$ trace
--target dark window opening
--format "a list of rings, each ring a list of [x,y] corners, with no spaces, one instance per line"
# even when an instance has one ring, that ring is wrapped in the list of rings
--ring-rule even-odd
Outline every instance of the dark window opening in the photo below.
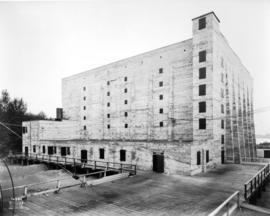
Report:
[[[110,96],[110,92],[107,92],[107,96]]]
[[[86,120],[86,116],[84,116],[83,119]]]
[[[86,130],[86,126],[84,124],[83,129]]]
[[[270,158],[270,150],[264,150],[264,158]]]
[[[128,104],[128,101],[126,100],[125,99],[124,104]]]
[[[159,87],[162,87],[163,86],[163,82],[161,80],[159,83]]]
[[[199,150],[197,153],[197,165],[200,165],[201,163],[201,152]]]
[[[48,155],[53,155],[54,153],[54,151],[53,146],[48,146]]]
[[[107,128],[110,129],[110,124],[109,125],[108,123]]]
[[[159,111],[160,114],[164,113],[163,112],[163,108],[160,108]]]
[[[84,102],[86,99],[86,97],[83,97]]]
[[[86,110],[86,106],[84,106],[83,109]]]
[[[57,154],[57,147],[55,145],[53,148],[53,153],[56,154]]]
[[[110,81],[107,81],[107,85],[110,85]]]
[[[27,127],[22,127],[22,132],[23,134],[27,133]]]
[[[224,144],[224,135],[221,135],[221,144]]]
[[[199,54],[199,62],[205,62],[206,60],[206,51],[204,50],[205,51],[200,51]]]
[[[126,87],[124,90],[124,93],[127,93],[128,91]]]
[[[105,150],[102,148],[100,148],[99,151],[99,157],[100,159],[104,159],[105,157]]]
[[[86,89],[86,87],[83,87],[84,92]]]
[[[163,72],[163,68],[159,68],[159,74],[162,74]]]
[[[33,150],[34,154],[36,151],[36,147],[37,146],[33,145]]]
[[[203,96],[206,95],[206,86],[204,83],[203,85],[199,85],[199,96]]]
[[[221,104],[221,113],[224,113],[224,106],[225,105]]]
[[[126,77],[124,77],[124,81],[127,81],[129,79]]]
[[[128,128],[128,124],[125,124],[125,128]]]
[[[107,118],[110,118],[110,114],[107,114]]]
[[[224,129],[224,120],[221,120],[221,128]]]
[[[206,150],[206,163],[210,162],[209,161],[209,150]]]
[[[125,117],[128,117],[128,112],[125,112]]]
[[[199,22],[198,30],[199,29],[200,30],[205,28],[206,26],[206,18],[204,18],[206,17],[199,19],[198,23]]]
[[[43,154],[47,153],[46,152],[46,149],[44,145],[42,149],[43,149]]]
[[[110,103],[108,101],[107,106],[108,107],[110,107]]]
[[[199,102],[199,113],[205,113],[206,111],[206,103],[204,100],[203,102]]]
[[[120,150],[120,161],[126,161],[126,150]]]
[[[159,99],[162,100],[163,100],[163,95],[159,95]]]
[[[70,155],[70,147],[67,147],[67,155]]]
[[[205,79],[206,77],[206,67],[201,67],[203,68],[199,68],[199,79]]]
[[[163,122],[160,122],[159,125],[161,127],[163,127]]]
[[[204,118],[200,118],[199,121],[199,129],[206,129],[206,119]]]

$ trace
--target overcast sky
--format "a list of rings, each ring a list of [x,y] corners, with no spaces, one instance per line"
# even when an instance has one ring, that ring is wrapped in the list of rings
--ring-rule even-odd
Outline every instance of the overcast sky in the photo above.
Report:
[[[220,28],[230,44],[254,78],[254,109],[270,106],[270,0],[146,0],[94,0],[81,2],[0,2],[0,89],[7,89],[13,97],[22,97],[27,102],[29,111],[36,113],[43,111],[49,116],[55,117],[55,107],[61,107],[61,78],[147,51],[187,39],[192,37],[192,24],[191,19],[208,12],[214,11],[221,21]],[[255,114],[256,134],[270,133],[270,111]]]

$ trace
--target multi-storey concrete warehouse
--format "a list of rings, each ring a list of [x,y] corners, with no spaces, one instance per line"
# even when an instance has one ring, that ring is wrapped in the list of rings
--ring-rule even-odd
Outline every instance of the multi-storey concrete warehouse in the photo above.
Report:
[[[60,121],[40,121],[24,122],[23,147],[23,152],[41,154],[51,154],[68,157],[81,157],[90,159],[137,164],[138,169],[144,170],[161,169],[164,161],[165,173],[181,173],[192,174],[203,171],[207,168],[225,162],[239,163],[243,160],[256,157],[254,124],[253,115],[253,81],[249,73],[231,47],[219,29],[219,20],[213,11],[192,19],[192,26],[193,38],[148,52],[81,73],[62,79],[62,100],[64,120]]]

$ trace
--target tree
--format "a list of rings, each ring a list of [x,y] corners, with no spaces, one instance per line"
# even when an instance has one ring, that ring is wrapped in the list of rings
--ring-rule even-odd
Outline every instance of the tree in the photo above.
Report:
[[[23,121],[36,120],[42,120],[47,118],[44,112],[40,112],[40,113],[36,115],[31,113],[27,113],[27,105],[22,98],[17,98],[11,99],[7,90],[3,90],[1,95],[0,102],[0,122],[4,124],[8,127],[13,131],[21,136],[22,136],[22,132],[21,128]],[[7,155],[10,150],[14,152],[21,152],[22,144],[22,139],[1,125],[0,126],[0,156]]]

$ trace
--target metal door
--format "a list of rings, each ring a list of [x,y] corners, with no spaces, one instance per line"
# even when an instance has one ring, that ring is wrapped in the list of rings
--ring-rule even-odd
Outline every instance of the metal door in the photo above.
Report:
[[[81,162],[83,163],[87,163],[87,150],[81,150]]]
[[[154,151],[153,156],[153,170],[154,172],[163,173],[164,171],[164,154],[162,153],[155,153]]]

